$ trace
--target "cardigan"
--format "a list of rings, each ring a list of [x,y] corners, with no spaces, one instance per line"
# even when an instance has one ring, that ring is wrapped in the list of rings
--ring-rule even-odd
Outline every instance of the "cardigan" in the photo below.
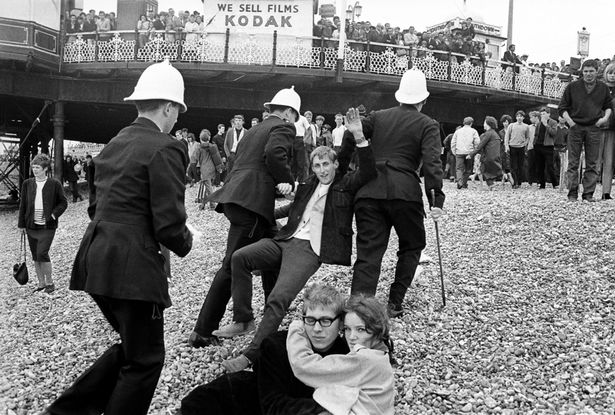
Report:
[[[43,216],[46,222],[47,229],[56,229],[58,225],[58,219],[67,208],[67,200],[62,185],[57,179],[48,178],[43,188]],[[20,202],[18,222],[18,227],[31,229],[35,227],[34,220],[34,204],[36,192],[36,181],[34,177],[23,181],[20,197]]]

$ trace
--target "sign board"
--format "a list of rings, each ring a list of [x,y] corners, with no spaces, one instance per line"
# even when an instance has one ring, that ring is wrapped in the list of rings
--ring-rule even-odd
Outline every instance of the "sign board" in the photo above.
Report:
[[[583,28],[582,30],[577,32],[578,36],[578,43],[577,45],[578,55],[585,57],[589,56],[589,47],[590,33]]]
[[[319,10],[318,14],[322,17],[325,18],[332,18],[335,16],[336,8],[334,4],[321,4]]]
[[[253,0],[249,1],[243,0],[226,0],[215,1],[209,0],[204,2],[204,22],[210,22],[207,28],[207,32],[225,32],[227,28],[232,32],[255,34],[260,34],[278,32],[278,35],[311,36],[312,32],[313,10],[313,0]]]
[[[209,42],[223,48],[225,40],[225,31],[229,29],[229,61],[233,62],[233,56],[246,54],[252,59],[254,64],[267,64],[271,62],[273,46],[273,33],[277,30],[277,51],[276,62],[281,65],[305,65],[311,63],[311,50],[313,27],[313,0],[208,0],[203,3],[204,19],[206,26],[207,38]]]

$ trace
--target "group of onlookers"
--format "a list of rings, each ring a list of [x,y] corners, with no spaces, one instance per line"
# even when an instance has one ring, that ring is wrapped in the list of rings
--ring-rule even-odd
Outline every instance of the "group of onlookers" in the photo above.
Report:
[[[461,62],[468,58],[474,64],[478,65],[485,61],[489,56],[486,51],[486,43],[475,40],[475,31],[472,18],[470,17],[456,26],[452,20],[441,30],[436,32],[425,31],[421,33],[417,32],[414,26],[404,29],[390,25],[389,23],[374,25],[369,21],[352,22],[346,19],[344,29],[352,50],[365,51],[369,41],[370,45],[369,50],[376,53],[384,52],[388,46],[394,49],[398,56],[425,57],[429,51],[437,51],[432,54],[436,59],[457,62]],[[338,47],[335,39],[339,39],[339,34],[342,29],[342,21],[336,16],[331,20],[323,18],[314,25],[313,36],[332,40],[325,41],[325,47]],[[397,48],[393,46],[403,46],[406,48]],[[317,47],[319,42],[315,40]]]
[[[509,114],[500,118],[501,130],[496,134],[498,127],[495,117],[486,117],[483,125],[485,132],[481,135],[472,127],[474,120],[470,117],[465,118],[462,126],[446,138],[444,144],[448,155],[445,170],[451,181],[456,180],[458,189],[468,188],[469,177],[484,179],[492,190],[496,179],[508,180],[514,188],[519,188],[522,182],[535,183],[543,190],[549,181],[553,187],[568,190],[568,200],[577,201],[579,191],[579,180],[582,176],[582,200],[594,201],[593,195],[597,181],[602,183],[602,200],[611,200],[611,187],[613,176],[613,161],[615,149],[615,123],[612,112],[615,101],[615,63],[610,63],[604,70],[603,82],[597,79],[600,63],[593,60],[586,60],[581,67],[582,78],[569,84],[565,91],[559,104],[557,120],[553,118],[548,106],[529,113],[529,124],[525,123],[526,114],[521,109],[515,113],[516,123]],[[584,171],[579,171],[583,159],[585,166]]]
[[[104,40],[110,36],[108,32],[113,31],[117,29],[117,20],[114,12],[107,13],[101,10],[97,15],[95,10],[91,9],[88,13],[82,12],[77,15],[73,14],[70,14],[66,23],[65,29],[68,36],[68,42],[73,42],[76,38],[76,34],[81,33],[87,33],[83,38],[93,41],[95,38],[97,32],[99,39]]]
[[[136,28],[139,33],[139,47],[143,47],[156,31],[165,31],[165,40],[172,42],[183,38],[188,43],[196,41],[199,35],[204,33],[207,25],[204,21],[203,15],[197,11],[179,11],[176,16],[174,9],[169,8],[167,12],[162,11],[156,14],[152,11],[140,16],[136,24]]]

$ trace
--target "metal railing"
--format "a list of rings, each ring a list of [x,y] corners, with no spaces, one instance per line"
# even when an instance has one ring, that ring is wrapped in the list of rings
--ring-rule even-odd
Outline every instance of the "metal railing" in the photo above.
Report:
[[[276,32],[271,35],[254,34],[208,33],[189,33],[169,31],[134,31],[99,32],[66,34],[61,60],[65,63],[121,62],[135,61],[154,62],[167,58],[171,61],[180,62],[214,63],[273,66],[333,70],[337,67],[338,39],[281,36]],[[483,87],[557,99],[561,96],[565,87],[575,77],[569,74],[543,69],[539,70],[509,63],[449,52],[379,43],[350,41],[345,44],[344,71],[400,76],[410,67],[423,71],[428,79]]]

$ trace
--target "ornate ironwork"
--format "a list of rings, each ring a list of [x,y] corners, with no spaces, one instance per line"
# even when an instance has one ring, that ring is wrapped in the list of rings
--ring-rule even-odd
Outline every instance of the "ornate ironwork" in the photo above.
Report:
[[[312,44],[313,39],[277,37],[274,57],[273,38],[269,35],[258,35],[211,33],[201,33],[186,40],[179,40],[174,34],[156,31],[143,47],[137,48],[136,41],[123,39],[120,32],[113,32],[113,38],[95,41],[94,34],[70,34],[64,48],[63,62],[73,63],[130,61],[135,58],[139,61],[161,61],[166,58],[172,61],[221,63],[225,62],[244,65],[272,65],[292,67],[336,69],[338,51],[334,40],[319,40]],[[561,96],[566,85],[574,78],[565,74],[536,71],[523,67],[515,68],[519,73],[515,72],[512,67],[502,68],[498,62],[489,62],[486,67],[477,59],[465,59],[459,64],[456,57],[444,52],[419,49],[417,55],[404,48],[389,46],[381,52],[373,50],[385,45],[371,45],[351,42],[345,45],[344,71],[370,73],[400,76],[410,67],[423,71],[428,79],[453,82],[461,84],[476,85],[557,99]],[[224,55],[228,41],[228,56]]]
[[[98,41],[99,52],[98,55],[98,60],[103,62],[110,61],[129,61],[134,59],[134,49],[136,44],[136,40],[125,40],[120,37],[120,33],[114,33],[114,35],[109,41]]]

